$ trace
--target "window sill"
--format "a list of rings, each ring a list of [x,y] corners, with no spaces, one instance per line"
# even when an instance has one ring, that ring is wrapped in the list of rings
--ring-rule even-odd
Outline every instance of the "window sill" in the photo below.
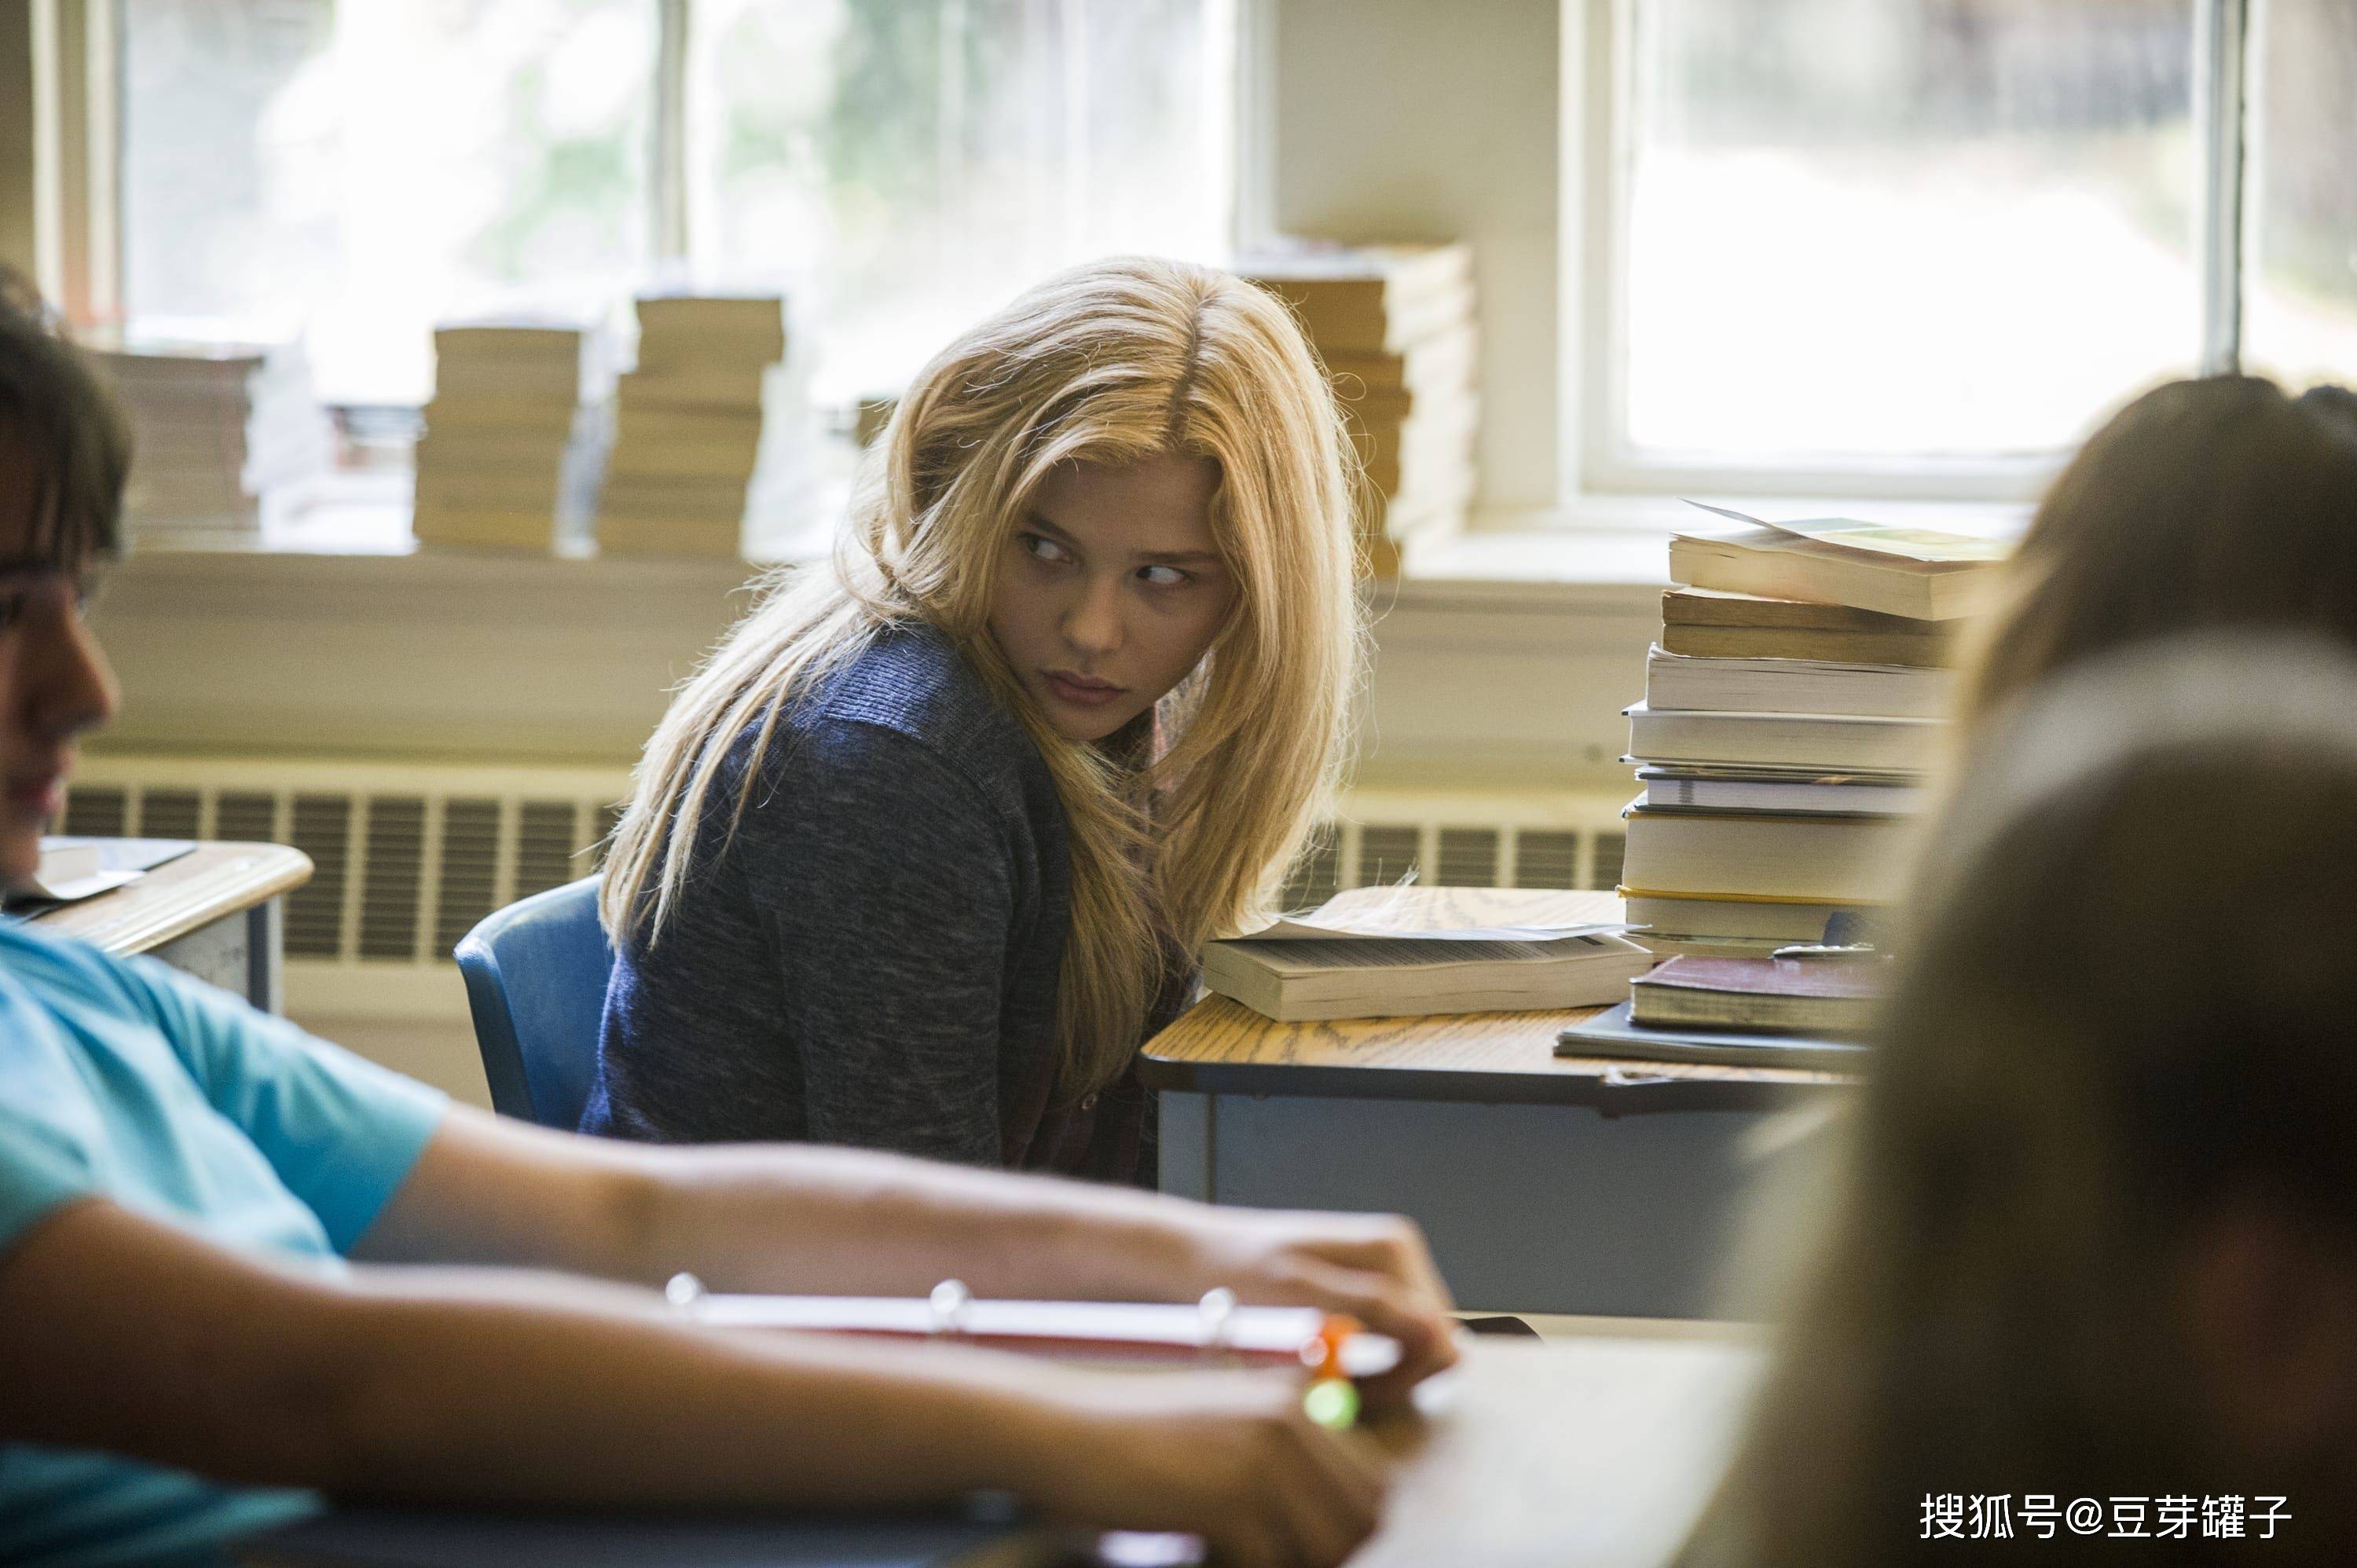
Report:
[[[1583,496],[1561,508],[1488,512],[1463,534],[1413,542],[1405,554],[1403,576],[1378,593],[1379,610],[1655,613],[1666,576],[1666,545],[1673,532],[1709,520],[1675,497],[1630,494]],[[142,532],[132,543],[138,556],[412,558],[468,573],[504,576],[528,573],[552,563],[582,574],[633,573],[707,580],[817,559],[823,552],[816,530],[804,531],[778,556],[747,562],[689,556],[601,556],[588,544],[563,544],[548,553],[419,547],[410,532],[407,489],[342,475],[305,503],[267,513],[259,531]],[[1851,515],[1963,532],[2017,536],[2028,521],[2028,505],[1814,499],[1729,499],[1735,510],[1783,518]]]

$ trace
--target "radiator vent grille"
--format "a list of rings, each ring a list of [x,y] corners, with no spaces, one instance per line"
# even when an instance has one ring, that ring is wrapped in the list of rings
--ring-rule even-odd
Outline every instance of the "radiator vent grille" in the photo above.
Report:
[[[1615,887],[1620,883],[1625,848],[1625,833],[1616,832],[1596,833],[1593,846],[1594,865],[1590,879],[1590,886]]]
[[[609,804],[597,807],[595,813],[595,830],[588,843],[596,850],[596,858],[602,863],[606,847],[622,818],[623,807],[619,804]]]
[[[1569,889],[1581,886],[1577,866],[1580,836],[1575,832],[1535,831],[1521,833],[1514,884],[1519,886]]]
[[[201,797],[192,789],[156,789],[145,792],[142,798],[138,828],[142,836],[156,838],[193,839],[199,836],[201,825]]]
[[[70,792],[65,814],[64,832],[75,835],[122,836],[127,832],[127,792],[120,789],[76,789]]]
[[[221,792],[216,799],[212,838],[234,842],[274,842],[280,837],[276,825],[276,799],[272,795],[241,792]]]
[[[1448,817],[1419,825],[1394,821],[1326,824],[1314,837],[1285,886],[1282,907],[1291,911],[1315,908],[1344,887],[1395,884],[1415,872],[1415,880],[1439,886],[1609,889],[1619,885],[1624,840],[1615,815],[1599,800],[1589,811],[1598,825],[1582,828],[1523,825],[1508,821],[1495,827],[1464,824],[1462,802],[1454,802]],[[1434,868],[1430,876],[1417,871],[1423,865]]]
[[[1341,858],[1339,827],[1329,823],[1319,828],[1311,837],[1286,882],[1280,897],[1280,908],[1288,911],[1310,909],[1323,904],[1340,889]]]
[[[1501,834],[1498,829],[1453,827],[1439,829],[1437,860],[1437,884],[1447,886],[1489,887],[1497,886]]]
[[[1396,884],[1417,874],[1420,832],[1415,825],[1369,824],[1361,829],[1357,880],[1359,886]]]
[[[288,843],[313,859],[313,879],[286,898],[285,937],[288,958],[311,963],[414,966],[447,964],[454,943],[485,915],[516,898],[574,880],[595,870],[597,846],[619,813],[614,800],[629,782],[620,769],[475,768],[302,759],[124,757],[92,757],[69,796],[61,829],[66,832]]]
[[[575,857],[578,811],[571,803],[559,801],[525,801],[520,809],[517,826],[514,897],[522,897],[562,885],[578,876]]]
[[[474,925],[498,907],[497,890],[500,804],[494,799],[452,799],[444,802],[440,865],[440,883],[433,945],[436,955],[447,953]]]
[[[447,965],[451,948],[481,918],[511,901],[592,873],[619,813],[629,778],[620,768],[497,768],[283,758],[124,757],[92,757],[67,800],[65,832],[293,843],[315,862],[315,877],[285,901],[287,955],[307,966],[362,966],[370,972]],[[1313,908],[1346,887],[1417,880],[1448,886],[1612,887],[1619,878],[1623,843],[1617,799],[1541,792],[1433,795],[1361,789],[1345,800],[1348,815],[1316,831],[1280,894],[1285,908]]]
[[[418,933],[421,884],[425,864],[425,802],[422,798],[373,797],[367,805],[365,868],[360,910],[359,954],[363,959],[408,961],[414,956]]]
[[[287,841],[310,857],[316,868],[311,881],[287,896],[285,948],[289,957],[334,958],[340,955],[346,919],[344,901],[352,801],[345,795],[306,794],[294,798]]]

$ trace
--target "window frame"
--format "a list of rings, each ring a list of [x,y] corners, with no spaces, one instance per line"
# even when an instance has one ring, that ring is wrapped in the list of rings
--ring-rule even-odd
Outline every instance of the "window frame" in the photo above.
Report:
[[[1513,394],[1552,407],[1552,481],[1544,493],[1500,493],[1496,456],[1485,446],[1477,529],[1649,527],[1675,514],[1679,494],[1984,506],[2029,501],[2058,469],[2065,454],[1992,458],[1889,457],[1826,462],[1729,462],[1704,454],[1635,453],[1618,434],[1624,418],[1626,124],[1633,0],[1479,0],[1552,13],[1559,37],[1552,112],[1556,123],[1552,287],[1494,277],[1481,229],[1528,228],[1530,208],[1492,211],[1473,201],[1459,217],[1483,269],[1485,337],[1509,318],[1555,335],[1552,381],[1491,380],[1485,351],[1485,397]],[[48,32],[49,57],[35,62],[35,84],[87,83],[85,91],[36,92],[36,109],[60,151],[41,211],[55,227],[41,247],[40,286],[81,326],[106,326],[121,320],[117,108],[123,0],[44,0],[65,22]],[[1386,14],[1422,20],[1404,0],[1226,0],[1235,7],[1234,122],[1228,131],[1236,243],[1246,246],[1274,231],[1282,214],[1317,212],[1347,225],[1397,204],[1365,171],[1324,169],[1280,146],[1281,109],[1318,42],[1339,43]],[[2255,134],[2244,67],[2267,7],[2245,0],[2196,0],[2195,117],[2201,129],[2203,371],[2238,367],[2249,212],[2242,168]],[[651,233],[657,263],[687,257],[685,69],[690,0],[660,0]],[[1434,103],[1414,80],[1358,81],[1352,98],[1385,97],[1447,119],[1464,119],[1467,106]],[[1329,106],[1311,84],[1312,110]]]
[[[1563,0],[1566,69],[1564,88],[1566,136],[1580,151],[1566,162],[1566,178],[1577,183],[1562,196],[1566,233],[1566,412],[1561,435],[1567,488],[1562,511],[1574,521],[1662,497],[1704,492],[1775,499],[1798,497],[1951,503],[2021,503],[2033,499],[2059,471],[2068,453],[1729,460],[1704,452],[1658,452],[1637,448],[1627,435],[1629,228],[1636,12],[1648,0]],[[2243,170],[2252,124],[2244,72],[2253,23],[2251,0],[2194,0],[2193,116],[2200,156],[2196,177],[2202,372],[2214,373],[2239,366],[2246,228]]]

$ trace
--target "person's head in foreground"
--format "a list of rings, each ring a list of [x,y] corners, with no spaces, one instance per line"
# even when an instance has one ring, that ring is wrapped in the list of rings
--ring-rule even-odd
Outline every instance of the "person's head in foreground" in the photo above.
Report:
[[[5,798],[0,798],[0,884],[19,883],[37,869],[42,827],[60,810],[76,736],[111,714],[115,694],[103,658],[80,619],[91,568],[116,547],[118,499],[129,467],[129,437],[121,415],[48,325],[38,300],[0,270],[0,688],[12,694],[5,716]]]
[[[1808,1262],[1753,1423],[1692,1562],[1835,1568],[1954,1552],[2006,1504],[2014,1552],[2044,1558],[2108,1536],[2142,1504],[2142,1530],[2193,1501],[2168,1562],[2255,1543],[2203,1540],[2203,1498],[2255,1519],[2285,1498],[2268,1561],[2347,1561],[2357,1539],[2357,660],[2325,639],[2212,637],[2148,643],[2081,666],[1996,717],[1914,892],[1904,970],[1842,1143],[1825,1235]],[[2088,1498],[2104,1511],[2100,1533],[2040,1540],[2024,1510]]]
[[[1401,1340],[1405,1356],[1379,1399],[1451,1360],[1444,1290],[1414,1227],[1384,1217],[1255,1213],[840,1148],[632,1146],[531,1127],[458,1105],[154,961],[123,959],[0,918],[0,1562],[225,1563],[231,1541],[350,1495],[432,1508],[824,1512],[935,1508],[991,1490],[1079,1524],[1200,1531],[1238,1564],[1338,1564],[1375,1528],[1384,1483],[1372,1458],[1308,1419],[1296,1373],[1116,1376],[970,1349],[711,1328],[673,1312],[651,1287],[684,1269],[720,1291],[916,1296],[953,1277],[985,1298],[1195,1301],[1211,1290],[1349,1313]],[[0,292],[0,770],[8,783],[0,863],[12,876],[32,869],[79,732],[108,715],[113,695],[77,604],[90,565],[112,546],[125,467],[122,425],[99,381],[28,302]]]
[[[1967,731],[2010,699],[2071,662],[2141,639],[2208,629],[2311,629],[2357,648],[2357,392],[2322,385],[2293,397],[2265,379],[2228,376],[2170,382],[2137,398],[2090,438],[2046,494],[2013,564],[2014,598],[1977,638],[1978,656],[1965,680],[1962,715]]]
[[[1071,843],[1071,908],[1058,1000],[1061,1094],[1070,1100],[1109,1083],[1127,1061],[1173,955],[1245,927],[1326,805],[1339,765],[1361,642],[1346,439],[1324,374],[1285,306],[1233,274],[1188,263],[1133,256],[1086,264],[1048,279],[951,343],[917,375],[869,458],[831,571],[807,572],[746,618],[677,699],[650,743],[610,861],[601,904],[609,931],[659,938],[687,882],[700,820],[743,811],[756,775],[726,790],[728,742],[758,724],[765,743],[785,707],[894,626],[927,626],[946,636],[1028,734],[1049,768]]]

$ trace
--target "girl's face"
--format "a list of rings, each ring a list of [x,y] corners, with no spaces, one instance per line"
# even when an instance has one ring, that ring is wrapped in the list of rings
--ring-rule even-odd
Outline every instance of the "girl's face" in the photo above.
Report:
[[[38,869],[42,828],[61,808],[76,734],[110,717],[116,703],[112,675],[80,612],[86,584],[80,567],[62,567],[36,553],[31,467],[0,440],[0,882],[20,883]]]
[[[1196,668],[1224,622],[1238,591],[1215,546],[1209,510],[1221,477],[1217,464],[1206,457],[1167,453],[1127,465],[1067,464],[1041,487],[1013,534],[999,569],[987,624],[994,639],[1057,733],[1083,743],[1108,736],[1149,708]]]

